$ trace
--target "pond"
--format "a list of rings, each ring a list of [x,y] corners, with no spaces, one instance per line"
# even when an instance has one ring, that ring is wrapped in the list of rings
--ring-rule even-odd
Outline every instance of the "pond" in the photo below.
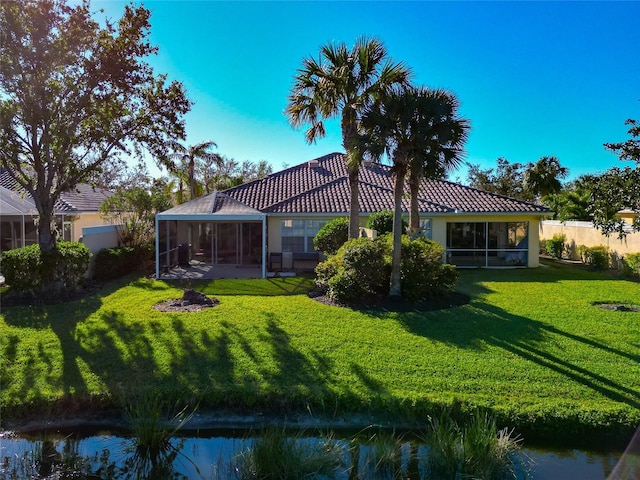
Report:
[[[8,432],[0,433],[0,480],[35,479],[92,479],[165,478],[195,479],[258,478],[251,475],[251,471],[261,459],[254,457],[249,458],[246,453],[256,448],[256,439],[263,437],[249,430],[211,430],[173,436],[158,448],[140,449],[136,438],[124,432],[112,431],[95,431],[81,434],[60,432],[45,434],[16,435]],[[287,439],[304,448],[326,453],[333,449],[340,455],[340,462],[329,465],[331,474],[313,478],[362,479],[408,478],[413,479],[434,478],[427,475],[427,448],[418,436],[394,434],[373,429],[361,431],[358,435],[332,434],[320,436],[316,433],[286,432]],[[610,478],[623,452],[593,452],[569,449],[549,450],[527,447],[519,451],[515,478],[578,480],[597,480]],[[275,464],[282,453],[281,448],[268,451],[266,461]],[[639,477],[629,475],[614,477],[618,479]],[[315,468],[322,472],[323,465],[319,464]],[[291,450],[284,454],[291,460]],[[399,471],[403,476],[395,476]]]

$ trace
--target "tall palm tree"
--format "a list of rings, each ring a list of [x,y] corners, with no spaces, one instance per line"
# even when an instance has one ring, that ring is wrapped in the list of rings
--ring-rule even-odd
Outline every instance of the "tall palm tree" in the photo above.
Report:
[[[441,89],[411,88],[394,89],[377,104],[368,109],[363,118],[364,133],[361,137],[360,147],[363,156],[369,156],[378,159],[385,153],[393,162],[392,172],[395,178],[394,185],[394,211],[392,271],[390,281],[390,296],[401,296],[401,273],[402,199],[404,195],[405,181],[408,173],[411,196],[410,213],[414,223],[410,227],[415,231],[419,226],[418,192],[421,179],[425,176],[440,177],[450,168],[462,161],[462,146],[465,142],[469,125],[467,121],[456,116],[458,104],[455,96]]]
[[[414,150],[409,169],[410,212],[409,227],[412,236],[420,231],[420,224],[418,198],[421,180],[425,177],[430,178],[443,178],[447,172],[458,167],[464,159],[464,148],[470,128],[470,122],[458,115],[459,102],[454,94],[443,89],[433,89],[424,87],[419,90],[421,117],[424,124],[419,146]]]
[[[379,100],[381,96],[395,87],[409,84],[410,71],[403,63],[395,63],[388,59],[386,47],[379,40],[360,37],[350,50],[345,43],[330,43],[321,47],[318,60],[312,57],[303,59],[303,66],[297,72],[293,86],[288,97],[288,102],[285,112],[291,125],[296,128],[311,124],[305,135],[307,142],[312,143],[326,135],[323,120],[340,117],[343,143],[346,153],[350,189],[349,238],[358,237],[359,221],[358,182],[359,169],[362,159],[356,147],[359,139],[361,117],[364,109]]]
[[[209,140],[190,146],[184,146],[177,142],[170,143],[171,152],[164,158],[159,161],[174,175],[179,179],[181,186],[185,176],[189,185],[190,193],[190,200],[194,199],[196,195],[196,181],[195,176],[196,162],[200,161],[205,162],[212,162],[219,165],[223,162],[222,157],[218,154],[211,151],[212,148],[217,147],[215,142]]]
[[[529,163],[525,169],[523,182],[526,190],[541,198],[551,194],[560,192],[562,188],[561,179],[565,178],[568,174],[568,169],[561,166],[558,159],[554,156],[546,156],[541,158],[535,163]]]
[[[424,89],[408,88],[397,89],[386,95],[380,103],[367,111],[363,117],[364,133],[360,147],[363,155],[378,159],[385,153],[393,164],[391,172],[394,176],[394,206],[392,267],[390,281],[390,296],[396,297],[401,295],[401,252],[402,224],[402,201],[404,194],[405,180],[411,164],[429,153],[431,145],[432,112],[433,106]]]

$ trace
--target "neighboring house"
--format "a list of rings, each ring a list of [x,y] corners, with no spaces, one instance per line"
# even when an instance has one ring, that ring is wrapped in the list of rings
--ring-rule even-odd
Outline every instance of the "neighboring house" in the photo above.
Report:
[[[38,214],[33,200],[10,176],[6,170],[0,168],[0,252],[37,243],[37,224]],[[102,202],[111,195],[111,192],[84,184],[80,184],[74,191],[62,194],[55,206],[55,217],[58,229],[62,234],[62,239],[70,241],[79,241],[83,227],[101,225],[105,223],[99,213],[99,208]]]
[[[272,258],[277,258],[283,268],[297,268],[296,260],[302,262],[314,258],[313,238],[325,223],[334,218],[348,216],[350,193],[344,154],[333,153],[221,192],[215,192],[156,215],[157,249],[157,277],[166,268],[177,263],[178,245],[190,244],[192,253],[206,263],[213,265],[260,266],[263,278]],[[422,225],[427,236],[446,247],[446,261],[459,266],[492,267],[520,266],[537,267],[538,263],[539,243],[538,230],[541,218],[551,212],[542,206],[486,192],[443,180],[426,180],[422,182],[419,201]],[[363,227],[371,213],[393,209],[393,179],[390,166],[377,163],[363,165],[360,172],[360,223]],[[409,201],[406,197],[403,208],[408,213]]]

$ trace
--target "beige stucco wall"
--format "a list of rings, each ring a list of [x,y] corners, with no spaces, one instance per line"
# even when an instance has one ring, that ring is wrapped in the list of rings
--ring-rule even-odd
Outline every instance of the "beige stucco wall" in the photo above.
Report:
[[[592,222],[570,221],[564,222],[548,220],[540,222],[539,238],[542,246],[544,246],[544,242],[552,238],[554,234],[564,234],[570,249],[575,252],[575,247],[582,245],[589,247],[604,245],[610,248],[611,253],[620,257],[624,256],[630,253],[635,253],[640,252],[640,232],[630,233],[623,239],[619,239],[615,233],[608,237],[604,235],[598,230],[594,228]]]
[[[449,216],[436,216],[432,217],[426,216],[420,217],[424,219],[431,219],[432,223],[432,239],[442,245],[446,247],[446,229],[447,222],[529,222],[529,239],[528,262],[529,267],[539,267],[539,238],[536,234],[539,228],[540,220],[538,216],[507,216],[487,215],[483,216],[479,215],[451,215]],[[269,216],[267,229],[268,243],[268,252],[282,252],[282,246],[280,232],[280,223],[283,218],[294,219],[300,219],[309,218],[330,220],[332,217],[283,217]],[[360,216],[360,225],[365,226],[369,216]]]
[[[65,221],[72,221],[73,225],[72,230],[72,241],[79,241],[83,234],[83,228],[89,227],[100,226],[108,224],[98,212],[85,212],[73,215],[65,216]]]

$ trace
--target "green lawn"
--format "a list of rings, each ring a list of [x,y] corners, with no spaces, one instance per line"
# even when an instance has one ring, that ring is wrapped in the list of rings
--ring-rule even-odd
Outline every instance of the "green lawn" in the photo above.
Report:
[[[381,310],[360,311],[321,304],[305,295],[312,282],[304,278],[256,280],[223,280],[191,284],[196,288],[220,299],[220,305],[197,313],[161,313],[152,308],[157,302],[182,295],[181,285],[143,279],[108,284],[101,292],[84,300],[56,306],[2,308],[0,319],[0,400],[3,418],[31,413],[114,405],[123,397],[154,388],[173,401],[199,401],[200,407],[235,408],[266,412],[302,409],[329,415],[357,412],[377,413],[424,420],[426,414],[446,404],[464,410],[479,406],[491,409],[502,422],[544,435],[600,433],[607,431],[630,432],[640,423],[640,312],[607,311],[591,305],[595,302],[640,303],[640,284],[553,263],[550,267],[531,270],[462,270],[457,299],[439,309],[393,311]]]

